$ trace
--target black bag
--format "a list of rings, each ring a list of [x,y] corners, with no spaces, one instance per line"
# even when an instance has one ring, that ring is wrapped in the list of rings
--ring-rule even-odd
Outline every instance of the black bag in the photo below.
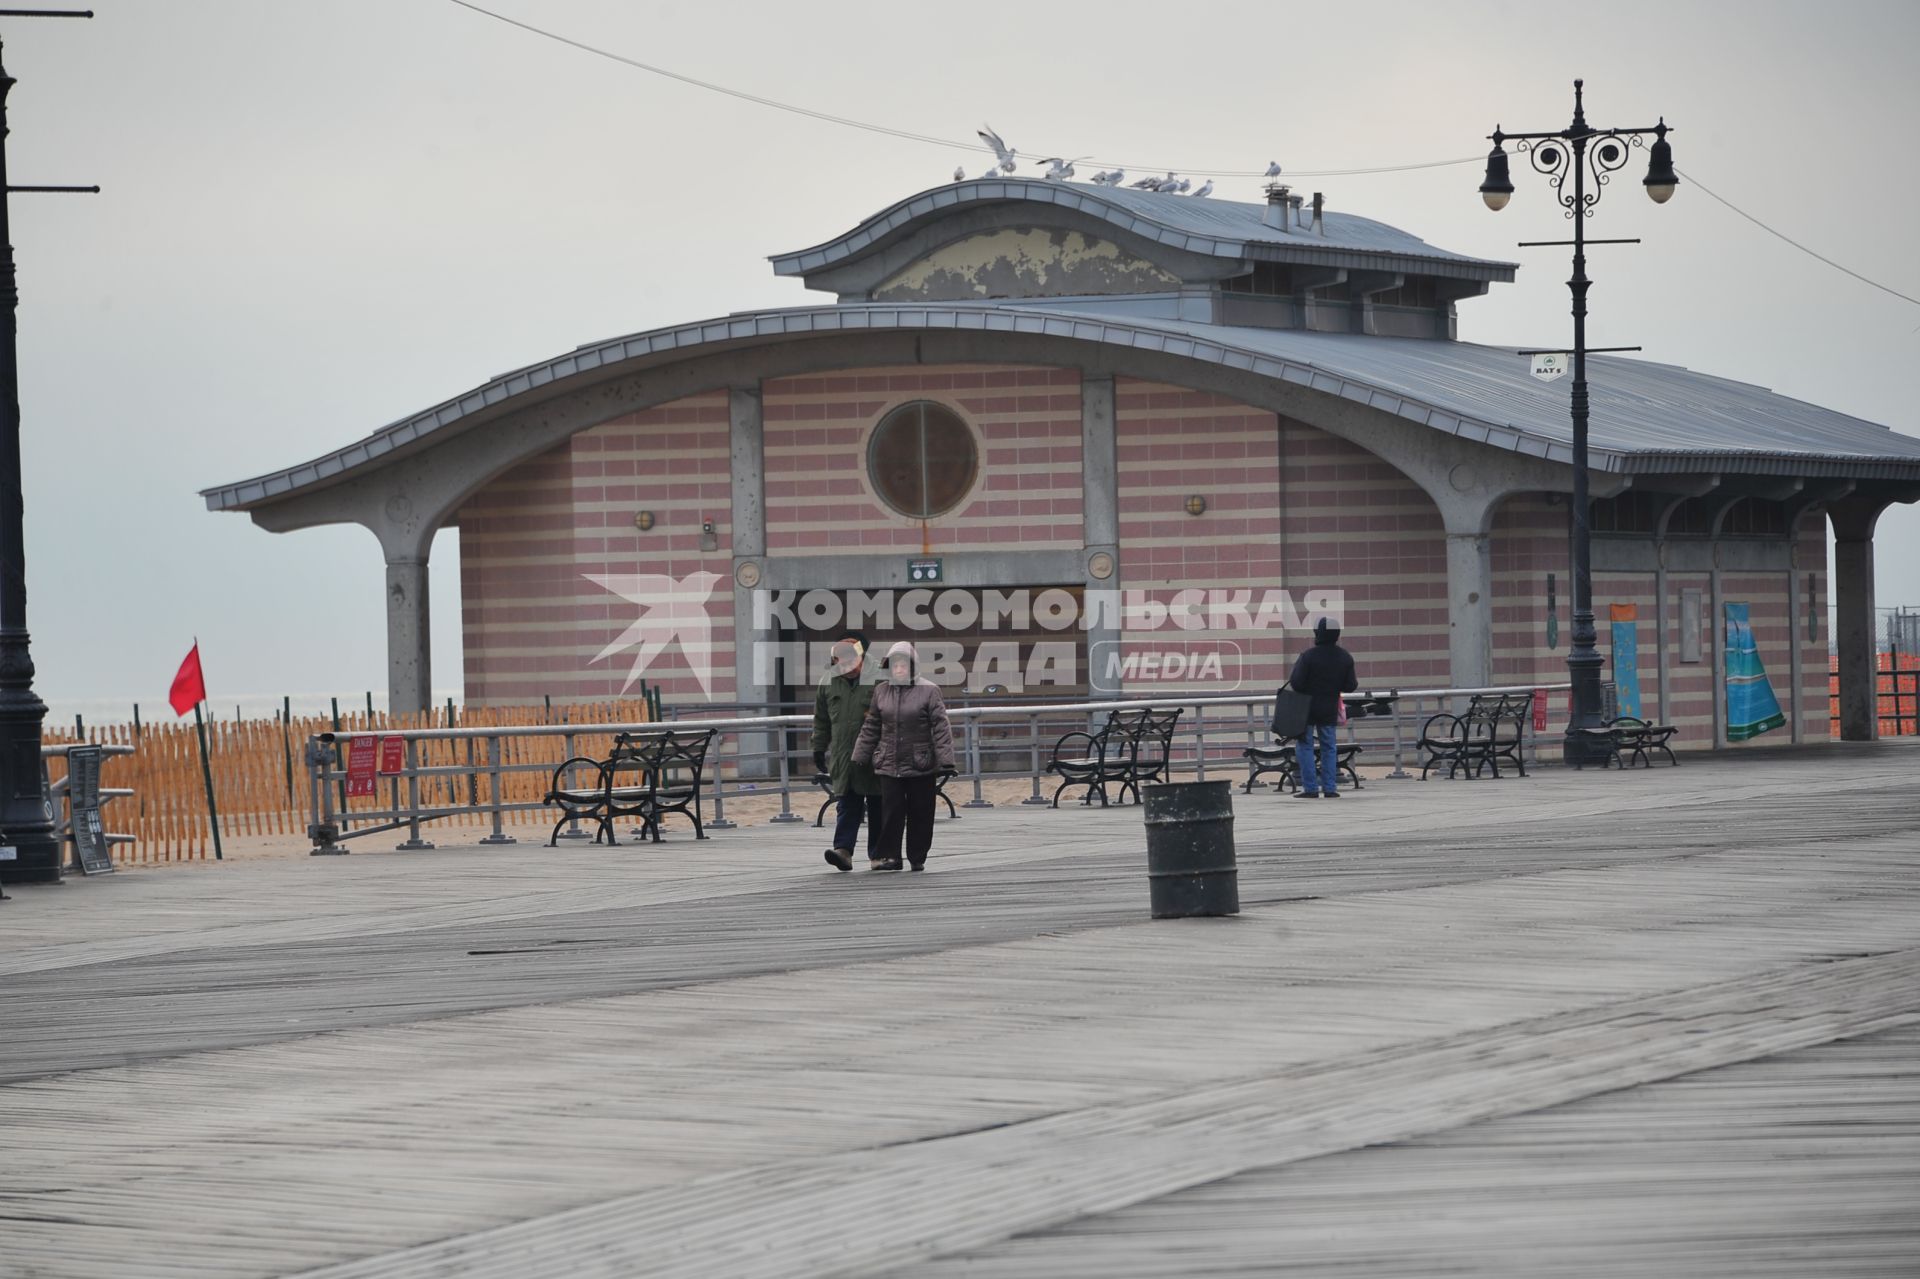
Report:
[[[1284,686],[1276,691],[1271,730],[1276,739],[1285,741],[1301,738],[1306,734],[1312,703],[1311,696]]]

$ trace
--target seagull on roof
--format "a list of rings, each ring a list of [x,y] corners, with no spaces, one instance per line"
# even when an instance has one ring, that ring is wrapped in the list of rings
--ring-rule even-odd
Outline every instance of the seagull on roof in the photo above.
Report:
[[[987,124],[977,131],[977,136],[996,154],[999,168],[1008,173],[1014,172],[1017,151],[1008,147],[1000,136]]]
[[[1270,178],[1280,176],[1282,172],[1281,166],[1275,161],[1271,161],[1263,176]]]
[[[1043,175],[1044,180],[1056,181],[1063,180],[1072,171],[1065,161],[1058,157],[1050,157],[1040,162],[1047,166],[1046,170]]]
[[[1209,196],[1214,188],[1213,183],[1210,178],[1199,188],[1191,193],[1194,198],[1203,198]]]
[[[1131,184],[1132,188],[1152,191],[1159,189],[1162,183],[1162,179],[1149,176],[1138,180]]]
[[[956,166],[953,175],[953,182],[959,182],[964,181],[966,177],[964,168],[960,166]]]
[[[1107,185],[1114,187],[1119,187],[1125,182],[1125,171],[1117,168],[1108,175]]]

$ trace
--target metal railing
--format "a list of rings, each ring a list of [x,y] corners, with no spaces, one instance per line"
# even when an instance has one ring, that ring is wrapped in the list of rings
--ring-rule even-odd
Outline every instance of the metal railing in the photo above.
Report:
[[[708,830],[733,829],[725,809],[730,798],[779,799],[772,823],[805,821],[792,807],[796,792],[819,799],[804,736],[812,727],[811,713],[710,718],[675,718],[651,723],[511,726],[319,733],[309,738],[305,754],[311,818],[308,829],[315,854],[345,853],[344,841],[400,830],[408,832],[398,849],[430,849],[421,827],[436,820],[481,815],[489,821],[483,844],[516,843],[504,828],[509,814],[555,811],[540,800],[507,799],[506,779],[521,773],[551,777],[561,761],[513,762],[508,746],[530,739],[561,738],[562,759],[577,756],[579,739],[653,730],[712,730],[703,800]],[[960,768],[954,782],[971,788],[961,808],[994,808],[983,789],[988,780],[1030,780],[1030,793],[1017,802],[1031,807],[1050,803],[1042,788],[1053,745],[1063,733],[1095,727],[1112,711],[1183,709],[1169,752],[1168,775],[1185,771],[1201,781],[1224,770],[1243,778],[1247,747],[1270,745],[1271,692],[1253,694],[1185,696],[1062,703],[988,704],[950,707]],[[1343,743],[1363,746],[1364,764],[1391,757],[1390,780],[1412,777],[1420,729],[1431,715],[1459,705],[1471,695],[1566,691],[1564,684],[1362,691],[1349,698],[1392,699],[1393,713],[1354,719],[1341,731]],[[360,737],[399,738],[404,744],[404,768],[377,777],[373,804],[354,809],[347,803],[343,744]],[[466,762],[422,766],[421,742],[466,743]],[[457,798],[465,778],[466,803],[422,803],[423,784]],[[1531,715],[1522,728],[1529,763],[1537,762],[1537,739]],[[561,837],[587,838],[574,824]]]
[[[54,758],[64,758],[72,747],[83,743],[41,745],[42,789],[55,822],[55,836],[65,850],[62,855],[63,867],[77,863],[78,855],[73,845],[72,814],[69,798],[69,779],[65,776],[51,781],[46,762]],[[134,788],[101,786],[99,793],[103,817],[111,801],[117,798],[130,798],[136,794]],[[103,759],[134,754],[137,748],[129,745],[100,744]],[[107,832],[104,837],[109,845],[132,844],[137,840],[133,834]]]

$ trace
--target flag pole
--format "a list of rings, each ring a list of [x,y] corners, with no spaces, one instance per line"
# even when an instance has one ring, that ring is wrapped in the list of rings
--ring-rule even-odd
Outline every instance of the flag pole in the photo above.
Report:
[[[223,860],[214,786],[210,768],[207,736],[201,708],[202,702],[195,702],[194,709],[196,727],[204,782],[209,810],[209,818],[216,860]]]

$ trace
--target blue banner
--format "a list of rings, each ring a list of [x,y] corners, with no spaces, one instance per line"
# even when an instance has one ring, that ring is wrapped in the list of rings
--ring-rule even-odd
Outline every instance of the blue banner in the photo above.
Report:
[[[1785,724],[1785,718],[1761,662],[1753,635],[1748,603],[1725,603],[1727,735],[1729,741],[1747,740]]]
[[[1612,660],[1614,681],[1616,688],[1616,715],[1642,718],[1637,653],[1637,622],[1633,620],[1613,620],[1612,625]]]

